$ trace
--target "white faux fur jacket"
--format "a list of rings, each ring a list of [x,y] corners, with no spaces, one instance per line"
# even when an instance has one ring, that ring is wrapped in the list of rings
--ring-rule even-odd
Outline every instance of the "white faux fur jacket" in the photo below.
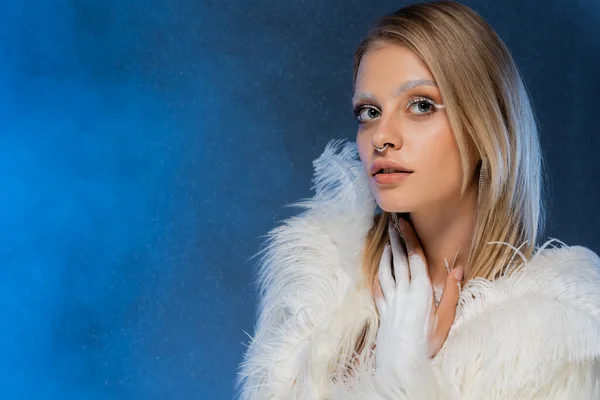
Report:
[[[348,365],[362,332],[365,353],[372,354],[377,333],[378,317],[371,293],[360,285],[362,249],[367,232],[372,224],[376,205],[369,188],[367,177],[357,156],[355,143],[333,140],[315,162],[314,197],[295,204],[305,208],[301,214],[291,218],[270,232],[260,267],[261,299],[258,323],[240,368],[240,396],[242,400],[295,399],[339,399],[400,400],[459,399],[463,400],[600,399],[600,259],[592,250],[578,246],[550,247],[548,242],[538,250],[523,269],[510,276],[490,281],[479,278],[471,281],[462,290],[455,321],[443,347],[434,358],[418,369],[415,376],[409,380],[398,377],[384,384],[375,378],[374,356],[367,356],[349,372]]]

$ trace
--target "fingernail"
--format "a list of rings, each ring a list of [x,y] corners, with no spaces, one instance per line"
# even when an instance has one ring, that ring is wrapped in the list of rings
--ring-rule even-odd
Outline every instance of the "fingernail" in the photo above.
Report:
[[[462,267],[456,267],[452,272],[455,277],[458,281],[460,281],[462,280],[464,275],[464,271]]]

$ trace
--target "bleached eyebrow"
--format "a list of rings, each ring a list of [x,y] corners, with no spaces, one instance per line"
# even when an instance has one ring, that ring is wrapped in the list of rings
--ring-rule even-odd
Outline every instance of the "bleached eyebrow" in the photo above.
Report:
[[[404,83],[393,91],[391,93],[392,97],[396,97],[413,88],[419,86],[429,86],[438,87],[435,81],[424,79],[419,80],[411,80]],[[371,102],[376,101],[375,97],[372,93],[368,92],[356,92],[352,98],[352,104],[355,104],[357,101],[362,100]]]

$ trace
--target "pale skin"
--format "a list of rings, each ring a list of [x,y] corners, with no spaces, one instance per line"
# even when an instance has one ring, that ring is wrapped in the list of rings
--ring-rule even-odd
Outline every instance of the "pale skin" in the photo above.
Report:
[[[443,344],[454,321],[460,291],[458,283],[462,278],[468,259],[475,219],[477,196],[477,178],[473,177],[464,196],[459,195],[462,182],[462,169],[459,150],[450,125],[442,97],[432,74],[426,65],[414,52],[399,44],[384,43],[371,49],[363,56],[357,76],[353,104],[359,123],[356,141],[363,166],[369,174],[370,188],[380,208],[389,212],[408,213],[410,223],[400,224],[410,254],[421,258],[431,284],[445,287],[440,305],[431,307],[430,356],[434,356]],[[376,182],[370,171],[371,166],[377,159],[394,160],[413,172],[401,182],[382,184]],[[379,279],[374,282],[374,296],[376,301],[384,297]],[[375,147],[383,148],[387,143],[387,149],[382,153],[375,152]],[[449,275],[445,262],[456,269]]]

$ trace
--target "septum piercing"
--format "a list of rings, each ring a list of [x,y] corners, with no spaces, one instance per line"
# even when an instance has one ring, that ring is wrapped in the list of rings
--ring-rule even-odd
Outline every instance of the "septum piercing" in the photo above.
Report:
[[[384,147],[380,148],[376,146],[374,146],[376,151],[379,153],[382,153],[388,146],[388,145],[387,143]]]

